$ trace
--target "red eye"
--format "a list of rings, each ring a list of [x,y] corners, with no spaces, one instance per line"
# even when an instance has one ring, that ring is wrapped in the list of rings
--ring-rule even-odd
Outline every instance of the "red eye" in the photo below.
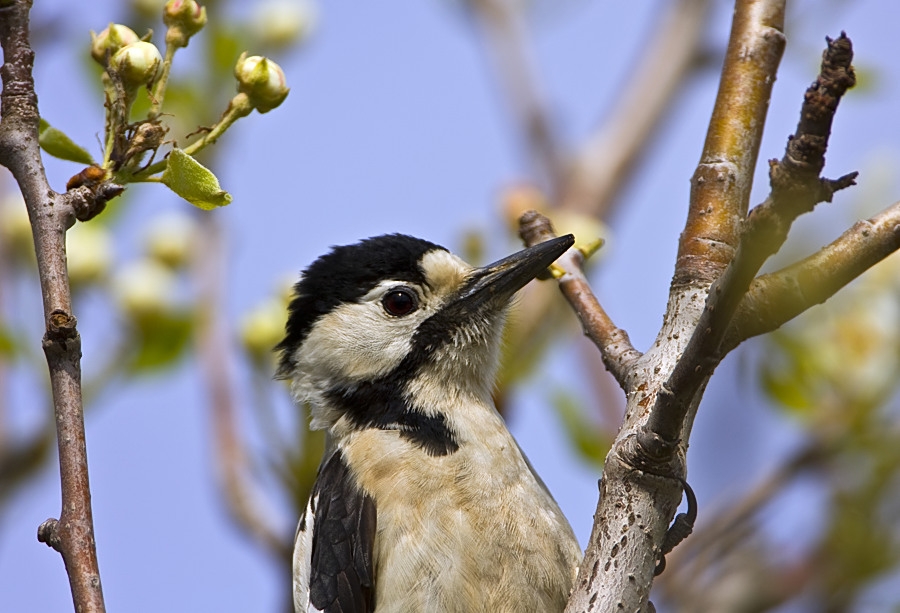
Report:
[[[407,288],[400,289],[392,289],[382,298],[382,305],[387,313],[394,316],[404,316],[409,314],[417,308],[417,300],[415,294]]]

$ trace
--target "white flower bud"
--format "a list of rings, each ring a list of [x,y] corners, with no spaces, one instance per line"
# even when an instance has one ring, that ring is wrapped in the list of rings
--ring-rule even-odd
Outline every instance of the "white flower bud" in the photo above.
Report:
[[[281,68],[274,62],[262,56],[247,56],[245,52],[240,57],[235,67],[234,73],[239,85],[238,90],[247,96],[252,106],[262,113],[268,112],[281,104],[289,93],[285,76]]]
[[[158,76],[162,62],[162,57],[156,46],[149,42],[140,41],[126,45],[117,51],[110,61],[110,68],[116,71],[127,86],[137,87],[143,85],[151,86]]]
[[[163,20],[168,29],[166,41],[181,47],[187,46],[189,38],[201,30],[207,22],[206,8],[201,6],[194,0],[169,0],[165,5],[163,13]]]
[[[127,26],[112,23],[98,34],[91,32],[91,54],[94,60],[106,67],[111,57],[124,46],[138,42],[139,38],[137,34]]]

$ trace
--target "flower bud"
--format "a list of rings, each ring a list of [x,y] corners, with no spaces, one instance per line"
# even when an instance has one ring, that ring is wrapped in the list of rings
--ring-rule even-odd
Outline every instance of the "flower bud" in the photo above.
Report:
[[[167,42],[180,47],[187,46],[189,38],[201,30],[205,25],[207,21],[206,9],[198,4],[195,0],[168,0],[165,5],[163,15],[163,20],[168,29],[166,37]]]
[[[240,57],[235,67],[234,73],[239,83],[239,91],[247,95],[253,107],[261,113],[265,113],[279,106],[288,95],[289,89],[286,85],[286,78],[281,68],[274,62],[262,56],[247,56],[245,52]]]
[[[138,87],[142,85],[152,86],[158,75],[162,62],[162,57],[156,46],[149,42],[140,41],[126,45],[117,51],[110,61],[110,68],[116,71],[126,86]]]
[[[123,47],[130,44],[138,42],[139,38],[135,32],[126,26],[119,24],[111,24],[98,34],[91,32],[91,54],[94,60],[106,67],[111,57]]]

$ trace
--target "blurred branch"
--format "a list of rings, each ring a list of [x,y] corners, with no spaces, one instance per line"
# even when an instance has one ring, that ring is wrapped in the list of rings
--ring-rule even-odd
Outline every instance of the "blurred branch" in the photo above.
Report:
[[[585,333],[600,350],[604,363],[627,395],[631,390],[634,363],[642,355],[632,345],[626,332],[614,324],[593,293],[582,270],[583,254],[576,248],[571,248],[554,263],[566,273],[558,279],[560,290],[572,307],[583,327]],[[532,246],[555,237],[555,233],[548,218],[535,211],[529,211],[520,217],[520,235],[526,246]]]
[[[682,551],[676,550],[679,560],[705,555],[712,557],[719,555],[735,546],[746,536],[744,526],[792,482],[807,471],[816,469],[828,460],[833,451],[830,444],[820,437],[814,437],[776,467],[774,471],[762,480],[737,502],[713,517],[702,529],[696,531]]]
[[[12,172],[22,192],[32,226],[47,331],[42,342],[50,374],[58,439],[62,501],[60,518],[46,520],[38,530],[38,538],[61,553],[66,567],[75,609],[84,612],[105,611],[96,551],[91,506],[81,390],[81,344],[72,310],[65,251],[65,233],[82,214],[95,206],[97,201],[86,188],[61,195],[51,190],[42,164],[38,141],[39,116],[32,72],[34,54],[29,44],[29,0],[4,3],[0,11],[0,38],[5,62],[2,69],[3,90],[0,99],[0,162]]]
[[[655,32],[646,38],[649,42],[628,81],[622,87],[615,106],[607,115],[597,130],[580,148],[567,170],[560,207],[591,214],[601,219],[607,217],[615,198],[633,171],[641,155],[646,149],[661,119],[670,108],[672,100],[686,83],[688,74],[696,63],[702,41],[702,36],[710,4],[710,0],[679,0],[668,3]]]
[[[198,342],[199,358],[209,396],[216,460],[219,471],[219,482],[232,519],[257,542],[280,561],[290,559],[291,544],[287,535],[281,532],[256,504],[262,498],[248,479],[249,465],[246,451],[238,431],[236,400],[239,396],[235,386],[238,379],[224,316],[226,300],[224,289],[226,250],[219,220],[210,215],[200,214],[202,230],[199,234],[207,243],[202,248],[196,273],[200,294],[198,308],[203,317],[199,323]]]
[[[781,270],[760,276],[754,280],[739,306],[722,343],[722,352],[729,351],[748,338],[774,330],[816,304],[822,303],[866,270],[900,248],[900,201],[870,219],[858,222],[837,239],[814,254]]]
[[[557,138],[527,51],[527,37],[525,33],[521,13],[510,0],[468,0],[468,5],[477,21],[482,25],[486,43],[491,53],[508,102],[512,110],[528,150],[530,160],[535,172],[545,182],[545,186],[554,197],[561,192],[563,163]]]

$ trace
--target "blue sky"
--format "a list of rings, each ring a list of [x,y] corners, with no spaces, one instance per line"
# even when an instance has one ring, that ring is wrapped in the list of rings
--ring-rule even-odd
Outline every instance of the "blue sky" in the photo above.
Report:
[[[500,188],[528,177],[513,125],[478,40],[453,3],[405,0],[393,3],[323,2],[318,32],[303,50],[279,59],[293,88],[284,106],[264,116],[253,114],[224,138],[230,151],[218,174],[235,201],[221,212],[231,241],[228,313],[234,320],[330,246],[385,232],[406,232],[455,248],[466,230],[474,228],[497,237],[488,248],[495,257],[519,248],[505,235],[495,201]],[[204,395],[196,366],[186,364],[170,377],[144,379],[104,398],[88,424],[88,445],[98,546],[107,607],[115,611],[273,611],[284,602],[275,568],[227,521],[215,487]],[[605,308],[641,350],[651,344],[663,314],[678,235],[686,214],[689,181],[700,152],[715,93],[717,69],[696,76],[678,99],[637,176],[625,190],[604,260],[592,277]],[[855,43],[856,61],[868,85],[844,99],[836,121],[825,173],[834,176],[860,169],[862,183],[875,159],[898,160],[900,80],[897,7],[887,0],[812,2],[792,4],[787,50],[775,88],[760,159],[782,156],[785,137],[794,130],[803,91],[815,75],[824,38],[846,30]],[[544,1],[532,31],[537,71],[565,142],[574,146],[586,137],[611,103],[663,2],[622,3],[570,0],[556,8]],[[703,505],[728,495],[775,463],[797,438],[761,402],[753,387],[752,361],[746,353],[730,357],[716,373],[699,413],[689,458],[692,482]],[[57,471],[52,464],[0,514],[0,611],[65,611],[72,604],[61,558],[34,539],[38,524],[59,512]],[[561,347],[536,382],[517,391],[510,425],[585,543],[596,499],[596,471],[573,456],[547,403],[546,385],[582,386],[569,349]],[[35,16],[62,18],[61,40],[40,49],[35,61],[41,113],[81,143],[94,143],[102,125],[102,109],[86,86],[77,48],[87,53],[88,29],[100,30],[117,16],[112,2],[91,3],[91,10],[75,10],[64,0],[36,1]],[[873,213],[897,198],[897,184],[870,203],[842,194],[796,228],[799,234],[830,241],[857,217]],[[158,212],[187,206],[158,186],[146,186],[130,204],[119,250],[128,254],[143,222]],[[85,369],[97,362],[104,321],[77,313],[85,343]],[[709,48],[721,50],[729,28],[730,4],[718,2]],[[49,160],[50,183],[60,191],[76,167]],[[768,191],[762,164],[752,202],[759,202]],[[28,386],[12,383],[13,401],[29,404]],[[786,524],[801,529],[816,513],[801,510]],[[748,409],[736,411],[735,397]]]

